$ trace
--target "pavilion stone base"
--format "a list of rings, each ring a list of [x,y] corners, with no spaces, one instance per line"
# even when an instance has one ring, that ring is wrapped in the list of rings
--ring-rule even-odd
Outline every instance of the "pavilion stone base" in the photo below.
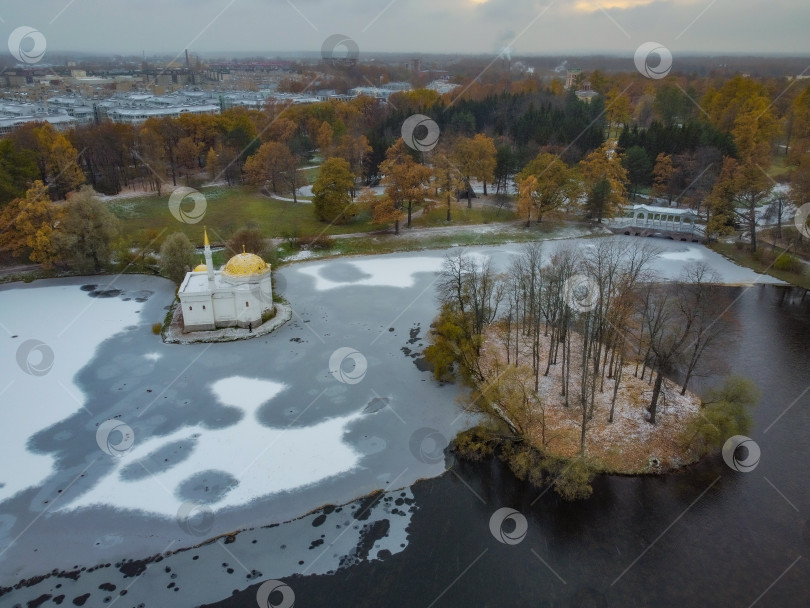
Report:
[[[234,323],[234,326],[238,326],[238,327],[246,329],[250,327],[254,328],[259,326],[262,322],[260,317],[256,319],[241,320]]]
[[[208,324],[184,325],[183,329],[183,333],[201,331],[208,331],[216,329],[215,324],[212,323]]]

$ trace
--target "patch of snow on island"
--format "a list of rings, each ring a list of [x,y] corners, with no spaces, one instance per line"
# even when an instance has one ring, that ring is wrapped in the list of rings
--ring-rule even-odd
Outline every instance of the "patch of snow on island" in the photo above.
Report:
[[[237,482],[205,503],[210,507],[218,509],[243,505],[259,497],[300,488],[351,470],[357,466],[362,455],[342,441],[347,427],[360,413],[329,419],[314,425],[305,427],[271,428],[257,422],[256,413],[260,407],[287,389],[286,385],[277,382],[236,376],[219,380],[210,387],[221,404],[240,409],[244,414],[236,424],[222,429],[211,429],[201,426],[185,427],[168,435],[135,442],[134,447],[116,460],[114,469],[91,490],[63,507],[65,511],[96,505],[106,505],[174,517],[185,499],[180,492],[181,486],[200,473],[212,472]],[[146,459],[151,454],[176,442],[194,443],[191,455],[167,470],[150,474],[134,480],[125,478],[121,470]]]

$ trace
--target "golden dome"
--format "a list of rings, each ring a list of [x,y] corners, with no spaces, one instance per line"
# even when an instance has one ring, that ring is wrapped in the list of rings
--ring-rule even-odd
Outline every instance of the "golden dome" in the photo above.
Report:
[[[198,264],[193,270],[193,272],[206,272],[208,267],[204,264]]]
[[[226,276],[246,276],[263,273],[269,269],[269,265],[260,257],[251,253],[242,253],[234,256],[226,263],[222,270],[222,274]]]

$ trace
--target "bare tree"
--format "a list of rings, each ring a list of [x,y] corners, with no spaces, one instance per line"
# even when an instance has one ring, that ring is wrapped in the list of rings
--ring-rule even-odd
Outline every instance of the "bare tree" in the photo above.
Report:
[[[678,296],[679,307],[686,326],[690,327],[690,335],[684,347],[685,376],[680,394],[685,395],[689,383],[701,359],[708,348],[726,332],[722,318],[727,307],[723,293],[719,286],[721,276],[704,262],[689,263],[681,274]]]

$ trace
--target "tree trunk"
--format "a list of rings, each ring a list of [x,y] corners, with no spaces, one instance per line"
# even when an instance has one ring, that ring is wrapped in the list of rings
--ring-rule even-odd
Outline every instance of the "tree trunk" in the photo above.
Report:
[[[486,181],[483,181],[483,192],[484,196],[487,196],[487,188]]]
[[[776,237],[773,242],[776,242],[776,239],[782,240],[782,214],[784,206],[782,202],[779,202],[777,212],[777,228]]]
[[[650,424],[656,424],[657,407],[663,381],[663,373],[659,368],[655,381],[651,402],[648,410],[650,414]]]
[[[683,395],[686,393],[688,384],[691,378],[693,371],[694,370],[690,368],[687,372],[682,389],[680,394]]]
[[[569,407],[569,392],[568,388],[570,379],[570,369],[571,365],[570,361],[571,357],[571,332],[569,328],[566,332],[566,344],[564,345],[565,351],[566,365],[564,385],[565,391],[565,406]]]
[[[749,227],[751,235],[751,252],[755,254],[757,250],[756,229],[756,212],[753,206],[749,213]]]
[[[552,362],[552,358],[555,347],[560,342],[557,340],[555,340],[556,334],[556,329],[552,333],[549,346],[547,365],[545,371],[543,375],[548,377]]]
[[[584,455],[585,451],[585,443],[586,433],[587,419],[584,413],[581,427],[580,444],[580,455]]]
[[[411,229],[412,209],[412,203],[410,200],[408,203],[407,223],[407,227]]]
[[[620,382],[622,377],[623,369],[623,357],[620,355],[616,368],[614,372],[614,389],[612,398],[609,419],[609,421],[611,424],[614,420],[614,413],[616,400]]]

